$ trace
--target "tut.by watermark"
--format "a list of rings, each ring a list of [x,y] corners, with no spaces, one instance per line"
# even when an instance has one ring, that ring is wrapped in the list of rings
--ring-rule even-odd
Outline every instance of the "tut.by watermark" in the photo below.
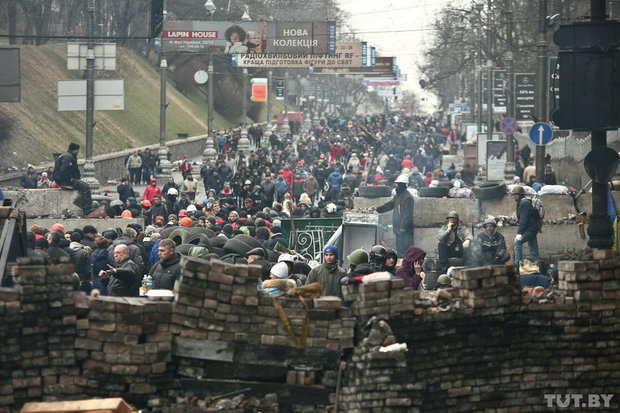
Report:
[[[544,394],[544,397],[547,403],[547,407],[553,407],[566,408],[570,407],[585,408],[610,408],[610,403],[615,394]]]

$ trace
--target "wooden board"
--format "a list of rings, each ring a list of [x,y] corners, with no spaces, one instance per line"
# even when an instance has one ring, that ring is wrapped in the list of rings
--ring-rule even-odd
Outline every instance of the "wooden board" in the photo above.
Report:
[[[174,337],[173,344],[173,355],[180,357],[191,358],[206,360],[233,362],[234,354],[234,350],[231,343],[213,340],[204,340],[179,337]]]
[[[94,399],[70,401],[46,402],[36,402],[26,403],[22,408],[20,412],[25,413],[46,412],[44,413],[63,412],[98,413],[132,413],[132,408],[121,398],[109,398],[105,399]]]

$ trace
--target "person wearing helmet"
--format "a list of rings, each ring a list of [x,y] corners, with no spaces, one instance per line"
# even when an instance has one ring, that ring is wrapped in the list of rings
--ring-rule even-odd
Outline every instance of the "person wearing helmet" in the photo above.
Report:
[[[387,252],[386,248],[381,245],[375,245],[370,249],[369,258],[369,262],[357,265],[354,271],[354,276],[361,276],[383,271],[386,271],[385,262],[386,262]]]
[[[386,252],[385,270],[389,272],[393,275],[395,274],[398,257],[397,252],[393,249],[389,248]]]
[[[288,273],[290,277],[290,275],[292,271],[294,263],[294,257],[292,254],[284,253],[278,257],[278,263],[283,262],[287,265],[288,269]]]
[[[330,203],[326,205],[323,215],[322,213],[320,217],[328,218],[332,218],[339,217],[342,215],[338,213],[337,207],[334,203]]]
[[[347,258],[350,264],[349,273],[352,273],[358,265],[365,264],[369,262],[369,255],[365,250],[361,249],[356,249],[347,256]]]
[[[166,208],[169,214],[173,214],[178,215],[179,211],[183,209],[177,201],[177,199],[179,192],[176,188],[170,188],[167,193],[165,202]]]
[[[396,237],[396,249],[399,257],[403,257],[407,250],[413,243],[413,209],[414,207],[413,196],[407,191],[408,179],[407,175],[399,175],[395,181],[396,187],[396,195],[390,201],[383,205],[376,208],[377,212],[381,213],[393,210],[392,223],[392,229]]]
[[[521,264],[522,256],[522,246],[524,242],[528,242],[528,247],[533,260],[537,263],[540,263],[540,258],[537,240],[537,235],[540,228],[540,217],[538,212],[533,206],[531,201],[525,197],[523,186],[515,185],[511,193],[516,203],[516,213],[518,221],[518,228],[514,243],[514,251],[515,255],[514,260],[515,266],[518,271]]]
[[[444,271],[449,267],[449,258],[461,258],[467,263],[470,258],[470,251],[469,247],[473,238],[470,230],[465,225],[460,222],[459,214],[455,211],[450,211],[446,217],[446,221],[439,231],[437,238],[439,242],[438,246],[439,262],[438,271]]]
[[[438,277],[437,282],[437,289],[439,289],[450,288],[452,283],[452,279],[446,274],[443,274]]]
[[[341,296],[341,292],[340,281],[346,274],[344,270],[338,266],[338,248],[333,245],[327,245],[324,249],[323,253],[324,257],[324,263],[312,269],[308,275],[305,285],[308,285],[315,282],[319,282],[322,290],[321,296]]]
[[[510,255],[507,253],[505,239],[503,235],[496,230],[497,224],[493,218],[487,218],[484,222],[485,230],[478,233],[474,245],[475,256],[477,260],[477,265],[502,265],[510,259]]]

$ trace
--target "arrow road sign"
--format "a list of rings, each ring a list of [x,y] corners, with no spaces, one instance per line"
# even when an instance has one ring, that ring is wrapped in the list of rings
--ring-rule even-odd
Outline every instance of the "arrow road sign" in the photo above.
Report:
[[[500,127],[503,133],[508,134],[513,134],[516,132],[517,128],[517,123],[516,119],[508,117],[502,120],[500,124]]]
[[[530,130],[530,137],[533,142],[537,145],[544,145],[548,143],[551,139],[553,134],[551,128],[548,124],[540,122],[533,125]]]

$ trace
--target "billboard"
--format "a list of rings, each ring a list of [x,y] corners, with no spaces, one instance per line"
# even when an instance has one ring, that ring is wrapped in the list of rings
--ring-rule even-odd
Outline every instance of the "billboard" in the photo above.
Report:
[[[0,102],[20,102],[21,98],[21,76],[20,49],[17,47],[0,47],[0,59],[3,63],[3,67],[0,71]]]
[[[536,107],[535,102],[535,95],[536,75],[533,73],[518,73],[514,75],[515,93],[514,97],[515,105],[515,117],[517,121],[531,120],[535,115],[535,111]]]
[[[394,69],[394,61],[393,57],[375,57],[375,66],[359,67],[327,67],[317,68],[313,71],[317,74],[323,73],[354,74],[362,74],[369,75],[375,73],[380,74],[393,73]]]
[[[335,26],[331,32],[329,22],[276,22],[268,24],[268,38],[267,53],[284,54],[330,54],[330,34],[335,39]]]
[[[502,69],[503,70],[493,70],[492,76],[493,86],[493,105],[494,113],[505,113],[507,108],[508,85],[507,76],[507,71]]]
[[[124,110],[124,79],[94,79],[94,110],[99,111],[111,111]],[[58,111],[85,111],[87,108],[87,80],[57,80],[57,86],[58,98],[57,96]]]
[[[361,65],[361,43],[356,42],[350,43],[337,43],[335,55],[323,54],[262,54],[262,55],[246,53],[232,55],[232,63],[233,67],[287,67],[291,68],[296,67],[300,68],[307,67],[311,67],[315,68],[322,67],[332,68],[345,67],[357,67]]]
[[[219,52],[227,54],[266,54],[328,54],[330,50],[330,41],[335,42],[335,31],[333,23],[331,32],[329,22],[236,22],[166,20],[162,34],[162,51],[167,52],[189,52],[200,53]]]
[[[194,52],[198,53],[221,52],[229,54],[236,53],[264,53],[267,43],[267,23],[257,22],[233,22],[165,20],[162,35],[162,51],[167,52]]]

